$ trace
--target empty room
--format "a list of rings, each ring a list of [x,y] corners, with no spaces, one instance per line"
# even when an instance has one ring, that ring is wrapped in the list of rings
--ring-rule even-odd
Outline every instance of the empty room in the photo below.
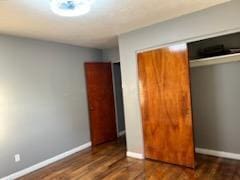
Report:
[[[240,0],[65,0],[0,0],[0,180],[135,180],[240,180],[240,36]]]

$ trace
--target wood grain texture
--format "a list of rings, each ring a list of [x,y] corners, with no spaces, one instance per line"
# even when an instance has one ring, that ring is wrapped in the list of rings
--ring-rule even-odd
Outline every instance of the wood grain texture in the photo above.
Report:
[[[86,63],[85,66],[88,97],[89,112],[90,120],[91,132],[91,136],[92,144],[95,145],[107,142],[113,140],[117,138],[116,122],[115,115],[115,111],[114,98],[113,89],[112,72],[111,63]]]
[[[198,166],[197,166],[195,171],[191,169],[150,160],[139,160],[128,158],[125,155],[126,150],[125,143],[122,139],[117,141],[101,145],[91,149],[89,149],[71,156],[65,159],[40,170],[32,173],[24,177],[20,178],[20,180],[103,180],[134,180],[132,179],[141,180],[240,180],[240,161],[231,160],[201,155],[197,155]]]
[[[192,115],[191,106],[188,57],[186,49],[177,50],[169,47],[138,54],[139,91],[141,103],[142,120],[144,139],[144,147],[145,157],[148,158],[174,164],[181,165],[193,168],[195,167],[195,157],[193,135]]]

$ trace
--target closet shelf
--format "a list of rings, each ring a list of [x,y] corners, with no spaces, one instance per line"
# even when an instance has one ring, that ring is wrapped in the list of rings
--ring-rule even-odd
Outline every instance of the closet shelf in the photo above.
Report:
[[[200,59],[190,60],[190,66],[191,68],[205,66],[220,64],[235,62],[236,62],[240,61],[240,53],[235,53],[237,54],[233,54],[218,56],[208,58],[204,58]]]

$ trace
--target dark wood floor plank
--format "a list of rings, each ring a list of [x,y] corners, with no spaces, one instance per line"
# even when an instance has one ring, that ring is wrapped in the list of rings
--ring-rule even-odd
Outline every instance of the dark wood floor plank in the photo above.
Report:
[[[124,139],[118,139],[120,140],[98,146],[92,149],[88,149],[84,151],[75,154],[65,159],[32,173],[21,178],[18,179],[23,180],[103,180],[126,180],[130,179],[143,180],[216,180],[240,180],[240,161],[201,155],[197,154],[197,160],[198,164],[196,170],[177,166],[155,161],[149,160],[139,160],[126,157],[126,147]]]

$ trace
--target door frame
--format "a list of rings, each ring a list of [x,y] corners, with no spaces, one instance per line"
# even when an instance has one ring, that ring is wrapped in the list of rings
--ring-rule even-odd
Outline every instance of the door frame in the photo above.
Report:
[[[115,85],[115,81],[114,68],[114,64],[119,64],[117,63],[121,64],[120,61],[121,60],[116,60],[118,61],[111,62],[112,66],[112,74],[113,84],[114,98],[115,109],[116,119],[117,134],[118,137],[122,136],[121,132],[119,131],[118,120],[119,122],[118,115],[119,111],[118,113],[117,102],[117,98]],[[125,132],[124,133],[125,135]]]
[[[166,47],[171,46],[182,44],[185,44],[190,43],[196,41],[200,41],[202,40],[216,37],[240,32],[240,28],[233,28],[235,29],[225,30],[209,34],[199,36],[191,38],[187,38],[182,40],[172,41],[157,45],[150,46],[142,48],[137,49],[135,52],[136,58],[137,56],[137,54],[140,53],[144,52],[158,49]]]
[[[117,104],[116,99],[117,101],[116,94],[115,80],[114,69],[114,62],[111,62],[112,73],[112,77],[113,89],[114,99],[115,113],[116,119],[115,117],[116,123],[116,127],[117,135],[119,138],[119,133],[118,118]]]

